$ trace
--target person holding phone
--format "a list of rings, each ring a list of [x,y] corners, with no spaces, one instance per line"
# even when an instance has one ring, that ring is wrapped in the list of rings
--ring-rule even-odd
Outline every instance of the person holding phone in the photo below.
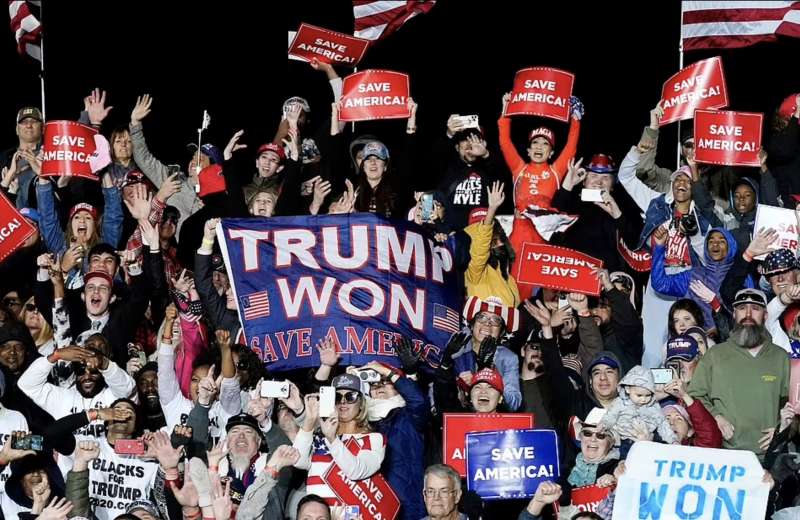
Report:
[[[386,451],[386,438],[381,433],[373,432],[369,424],[367,403],[360,378],[355,375],[346,373],[333,378],[332,385],[336,392],[334,416],[328,417],[320,417],[320,403],[318,395],[312,394],[305,396],[306,409],[304,422],[293,443],[293,447],[299,451],[300,457],[295,467],[308,471],[307,492],[319,495],[330,503],[339,503],[337,496],[322,478],[334,462],[340,467],[345,477],[351,480],[361,480],[372,476],[380,470]]]
[[[624,270],[627,265],[620,251],[619,241],[622,240],[626,247],[631,248],[636,246],[643,224],[638,207],[625,190],[618,188],[617,179],[618,168],[612,157],[605,154],[599,153],[593,155],[587,165],[583,166],[582,159],[568,161],[566,174],[561,185],[554,195],[552,201],[552,207],[564,213],[578,216],[578,220],[566,230],[553,236],[550,242],[580,251],[603,261],[603,267],[611,272]]]

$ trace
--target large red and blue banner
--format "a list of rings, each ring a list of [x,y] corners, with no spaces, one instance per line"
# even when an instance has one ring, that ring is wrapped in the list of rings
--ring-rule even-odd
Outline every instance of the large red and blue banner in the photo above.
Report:
[[[461,276],[454,267],[453,243],[439,244],[421,227],[412,222],[393,220],[368,213],[342,215],[232,219],[223,219],[218,228],[218,237],[234,291],[247,343],[273,371],[319,366],[319,355],[314,346],[321,340],[330,337],[341,356],[340,365],[360,365],[374,360],[398,366],[393,340],[399,334],[409,338],[428,365],[436,366],[454,328],[451,316],[460,314],[462,303],[458,296]]]

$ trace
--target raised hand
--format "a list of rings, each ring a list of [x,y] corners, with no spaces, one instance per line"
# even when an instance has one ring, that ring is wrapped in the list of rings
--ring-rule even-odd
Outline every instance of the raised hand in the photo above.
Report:
[[[320,427],[325,438],[331,443],[336,439],[338,428],[338,417],[334,415],[334,416],[322,419]]]
[[[215,331],[215,336],[218,346],[223,350],[231,348],[232,343],[231,336],[229,331],[224,329],[219,329]]]
[[[414,350],[413,344],[409,339],[404,336],[395,336],[394,341],[394,345],[397,356],[401,363],[403,370],[407,375],[411,375],[417,373],[418,367],[420,362],[421,350],[416,352]]]
[[[541,301],[537,300],[533,303],[527,299],[524,303],[524,309],[543,327],[551,327],[551,312]]]
[[[668,230],[665,225],[661,225],[654,230],[652,234],[653,240],[656,245],[664,246],[666,243],[668,234]]]
[[[478,371],[484,368],[490,368],[494,366],[494,359],[496,352],[498,342],[497,339],[491,336],[488,336],[482,340],[479,349],[476,362]]]
[[[702,282],[698,280],[692,280],[690,283],[690,290],[703,301],[709,304],[713,301],[716,296],[716,294]]]
[[[223,152],[223,157],[225,161],[230,160],[234,152],[243,149],[247,148],[247,144],[238,144],[239,139],[243,134],[245,130],[239,130],[232,136],[225,148]]]
[[[190,289],[194,287],[194,278],[191,276],[187,276],[187,270],[184,268],[178,277],[172,279],[173,287],[178,291],[184,294],[189,294]],[[177,309],[176,311],[176,317],[177,315]]]
[[[485,157],[489,155],[486,142],[484,139],[478,136],[473,133],[466,138],[469,144],[470,150],[474,156],[481,157]]]
[[[323,180],[319,176],[313,184],[313,198],[310,207],[310,213],[314,215],[318,214],[326,197],[329,195],[332,190],[331,184],[328,180]]]
[[[228,452],[227,440],[223,440],[214,444],[211,450],[207,451],[207,455],[208,465],[211,470],[215,470],[218,466],[220,461],[227,456]]]
[[[570,191],[585,179],[587,173],[585,169],[581,167],[583,158],[579,158],[576,162],[574,157],[569,159],[568,164],[568,169],[563,181],[562,182],[562,186],[565,190]]]
[[[221,480],[218,475],[210,475],[212,507],[214,514],[215,520],[229,520],[233,511],[233,505],[230,494],[231,479],[227,479],[224,488],[222,485]]]
[[[664,109],[660,100],[659,103],[650,112],[650,128],[654,130],[659,130],[660,122],[664,114]]]
[[[0,464],[5,465],[29,455],[35,455],[35,452],[31,450],[21,450],[12,448],[13,440],[19,438],[23,437],[28,433],[23,431],[13,431],[4,444],[2,450],[0,450]]]
[[[493,182],[491,187],[488,191],[488,202],[489,208],[495,210],[499,208],[503,203],[505,199],[504,187],[504,183],[498,181]]]
[[[612,218],[617,219],[622,215],[622,213],[616,201],[608,191],[602,190],[601,192],[602,202],[594,202],[594,204],[601,208],[601,209],[609,214]]]
[[[113,106],[105,107],[106,97],[106,92],[99,89],[95,88],[90,95],[85,100],[85,107],[92,125],[100,125],[102,122],[113,108]]]
[[[78,472],[86,470],[90,461],[95,459],[99,456],[100,448],[98,441],[78,441],[74,454],[74,462],[72,470]]]
[[[75,506],[65,498],[54,497],[46,507],[41,512],[37,518],[39,520],[66,520],[68,515]]]
[[[182,184],[181,180],[179,178],[179,172],[175,172],[163,181],[155,197],[162,202],[167,202],[169,198],[180,191]]]
[[[156,250],[160,248],[160,236],[159,229],[152,225],[147,219],[138,221],[139,231],[140,229],[143,244],[149,247],[151,251]]]
[[[123,200],[133,218],[140,221],[148,219],[151,209],[152,196],[148,193],[147,188],[144,184],[140,183],[133,186],[133,188],[130,200]]]
[[[282,445],[277,447],[267,462],[267,466],[273,467],[277,471],[279,471],[285,467],[293,466],[299,460],[300,454],[298,450],[288,445]]]
[[[755,234],[746,250],[747,254],[752,257],[756,257],[768,253],[770,250],[770,246],[778,239],[778,232],[772,228],[766,228],[761,227]]]
[[[321,364],[329,367],[333,367],[338,363],[340,356],[336,349],[334,344],[330,337],[326,337],[318,342],[316,346],[320,356],[320,360]]]
[[[141,120],[145,118],[151,111],[152,99],[149,94],[145,94],[142,96],[138,97],[134,108],[131,114],[131,122],[134,126],[141,124]]]
[[[184,452],[183,446],[176,449],[172,445],[168,435],[162,431],[154,432],[152,446],[158,461],[162,468],[166,470],[177,468],[179,462]]]

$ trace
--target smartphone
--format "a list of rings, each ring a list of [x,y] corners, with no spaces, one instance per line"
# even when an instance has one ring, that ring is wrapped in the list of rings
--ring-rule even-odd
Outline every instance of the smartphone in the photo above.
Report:
[[[140,347],[140,346],[134,343],[128,343],[128,353],[131,358],[137,358],[139,362],[142,367],[147,363],[146,355],[144,351]]]
[[[319,398],[320,402],[319,411],[319,416],[322,418],[332,417],[335,413],[335,388],[331,386],[324,386],[319,388]]]
[[[567,307],[569,307],[569,302],[566,295],[565,294],[561,294],[560,296],[559,294],[558,307],[559,309]]]
[[[651,369],[651,373],[655,384],[666,384],[672,381],[674,377],[674,371],[670,368],[657,368],[655,369]]]
[[[460,116],[460,115],[455,117],[455,121],[461,123],[462,129],[470,128],[474,128],[479,129],[479,115],[468,115]]]
[[[343,513],[342,520],[358,520],[360,517],[360,507],[356,505],[349,505],[345,507]]]
[[[588,202],[603,202],[602,193],[602,189],[588,189],[584,188],[581,192],[581,200]]]
[[[421,218],[423,222],[429,222],[433,220],[434,202],[433,193],[423,193],[421,197]]]
[[[261,386],[261,391],[260,393],[261,397],[270,398],[289,398],[290,386],[288,381],[262,381]]]
[[[168,176],[172,176],[176,173],[180,174],[178,176],[179,179],[183,177],[180,165],[176,164],[171,164],[167,165],[168,172]]]
[[[43,436],[31,434],[28,434],[23,437],[13,439],[11,448],[15,449],[24,450],[43,451]]]
[[[144,441],[141,439],[119,439],[115,442],[114,449],[114,453],[121,455],[143,455],[145,451]]]

